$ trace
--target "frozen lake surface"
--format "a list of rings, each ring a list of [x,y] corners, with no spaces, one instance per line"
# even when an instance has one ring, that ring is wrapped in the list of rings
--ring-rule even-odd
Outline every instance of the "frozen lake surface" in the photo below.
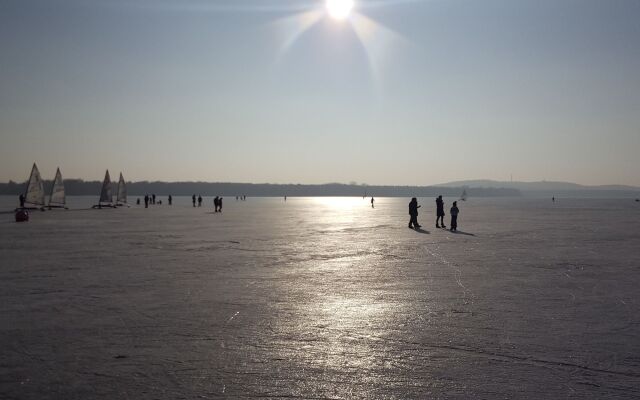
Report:
[[[445,398],[528,399],[589,398],[640,398],[640,204],[629,200],[595,200],[475,199],[460,203],[459,234],[435,228],[434,199],[419,199],[423,233],[408,229],[407,199],[378,198],[372,210],[368,198],[250,198],[244,202],[225,197],[223,214],[214,214],[210,196],[202,208],[192,208],[188,198],[178,198],[173,206],[133,207],[126,209],[33,212],[29,223],[16,224],[11,213],[0,213],[0,399],[166,399],[231,398],[406,399]],[[14,208],[15,197],[0,197],[0,211]],[[87,207],[94,198],[70,198],[72,207]],[[447,211],[453,199],[445,199]]]

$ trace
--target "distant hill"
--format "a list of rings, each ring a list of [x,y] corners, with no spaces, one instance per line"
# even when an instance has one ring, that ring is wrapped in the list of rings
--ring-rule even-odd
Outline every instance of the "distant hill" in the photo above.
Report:
[[[459,197],[464,189],[470,198],[477,197],[551,197],[600,198],[640,198],[640,187],[617,185],[588,186],[567,182],[542,181],[536,182],[510,182],[490,180],[464,180],[429,186],[411,186],[367,185],[332,183],[315,185],[299,184],[264,184],[219,182],[155,182],[143,181],[127,183],[128,193],[132,196],[142,196],[146,194],[188,196],[194,194],[206,196],[222,195],[230,197],[244,195],[256,197],[303,196],[366,196],[393,197],[433,197],[441,194],[446,197]],[[102,181],[85,181],[78,179],[65,179],[66,195],[78,195],[99,196]],[[11,181],[7,183],[0,183],[0,195],[17,195],[25,191],[26,182],[20,183]],[[48,193],[52,185],[52,181],[45,181],[45,188]],[[116,183],[112,183],[115,194]]]
[[[244,195],[256,197],[265,196],[366,196],[393,197],[431,197],[441,195],[448,197],[458,197],[463,191],[463,187],[407,186],[375,186],[333,183],[316,185],[294,184],[266,184],[232,183],[188,182],[142,182],[127,182],[127,190],[130,196],[143,196],[147,194],[166,195],[170,194],[175,196],[184,195],[189,196],[193,194],[208,196],[222,195],[230,197]],[[69,179],[64,181],[67,195],[99,195],[102,182],[98,181],[84,181],[76,179]],[[467,188],[468,195],[472,197],[498,197],[521,196],[520,190],[512,188]],[[0,194],[7,195],[17,195],[24,192],[26,188],[26,183],[0,183]],[[49,192],[52,181],[45,181],[45,190]],[[116,187],[114,182],[114,192]]]
[[[567,182],[549,181],[526,182],[516,181],[474,180],[467,180],[463,181],[457,181],[436,185],[436,187],[463,187],[467,186],[472,187],[495,188],[510,188],[519,190],[525,196],[554,196],[577,197],[636,197],[640,196],[640,187],[621,185],[600,185],[590,186]]]

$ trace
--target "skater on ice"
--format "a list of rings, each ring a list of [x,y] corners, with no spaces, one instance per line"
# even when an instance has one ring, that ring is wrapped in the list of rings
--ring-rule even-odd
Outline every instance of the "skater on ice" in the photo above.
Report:
[[[450,229],[453,232],[457,232],[457,220],[459,212],[456,201],[454,201],[450,211],[451,218]]]
[[[418,214],[418,210],[421,206],[417,204],[417,200],[415,197],[410,201],[409,206],[409,210],[410,220],[408,226],[408,227],[413,229],[417,229],[421,227],[422,226],[418,224],[417,218]]]
[[[444,211],[444,203],[442,199],[442,195],[441,195],[436,199],[437,213],[436,224],[436,228],[446,228],[444,221],[445,212]]]

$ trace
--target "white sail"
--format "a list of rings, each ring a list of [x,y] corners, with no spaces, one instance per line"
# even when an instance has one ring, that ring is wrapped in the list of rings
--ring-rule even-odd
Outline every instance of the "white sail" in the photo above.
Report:
[[[58,168],[55,176],[52,188],[49,202],[49,206],[64,206],[66,201],[65,189],[61,173],[59,168]]]
[[[127,202],[127,197],[126,184],[122,174],[121,172],[120,174],[117,191],[117,202],[122,204],[126,204]]]
[[[33,205],[44,206],[45,202],[45,194],[43,182],[37,167],[34,162],[27,186],[27,191],[25,197],[25,203]]]
[[[109,172],[107,169],[105,176],[102,187],[101,192],[99,203],[112,203],[112,197],[111,182]]]
[[[463,189],[463,192],[460,198],[460,200],[465,201],[467,200],[467,194],[466,189]]]

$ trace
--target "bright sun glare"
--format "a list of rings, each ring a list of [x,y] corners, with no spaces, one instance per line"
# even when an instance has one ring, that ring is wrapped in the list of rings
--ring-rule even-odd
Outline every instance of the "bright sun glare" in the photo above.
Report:
[[[341,20],[345,19],[349,16],[351,12],[354,7],[354,0],[326,0],[326,8],[329,15],[333,18],[337,20]]]

